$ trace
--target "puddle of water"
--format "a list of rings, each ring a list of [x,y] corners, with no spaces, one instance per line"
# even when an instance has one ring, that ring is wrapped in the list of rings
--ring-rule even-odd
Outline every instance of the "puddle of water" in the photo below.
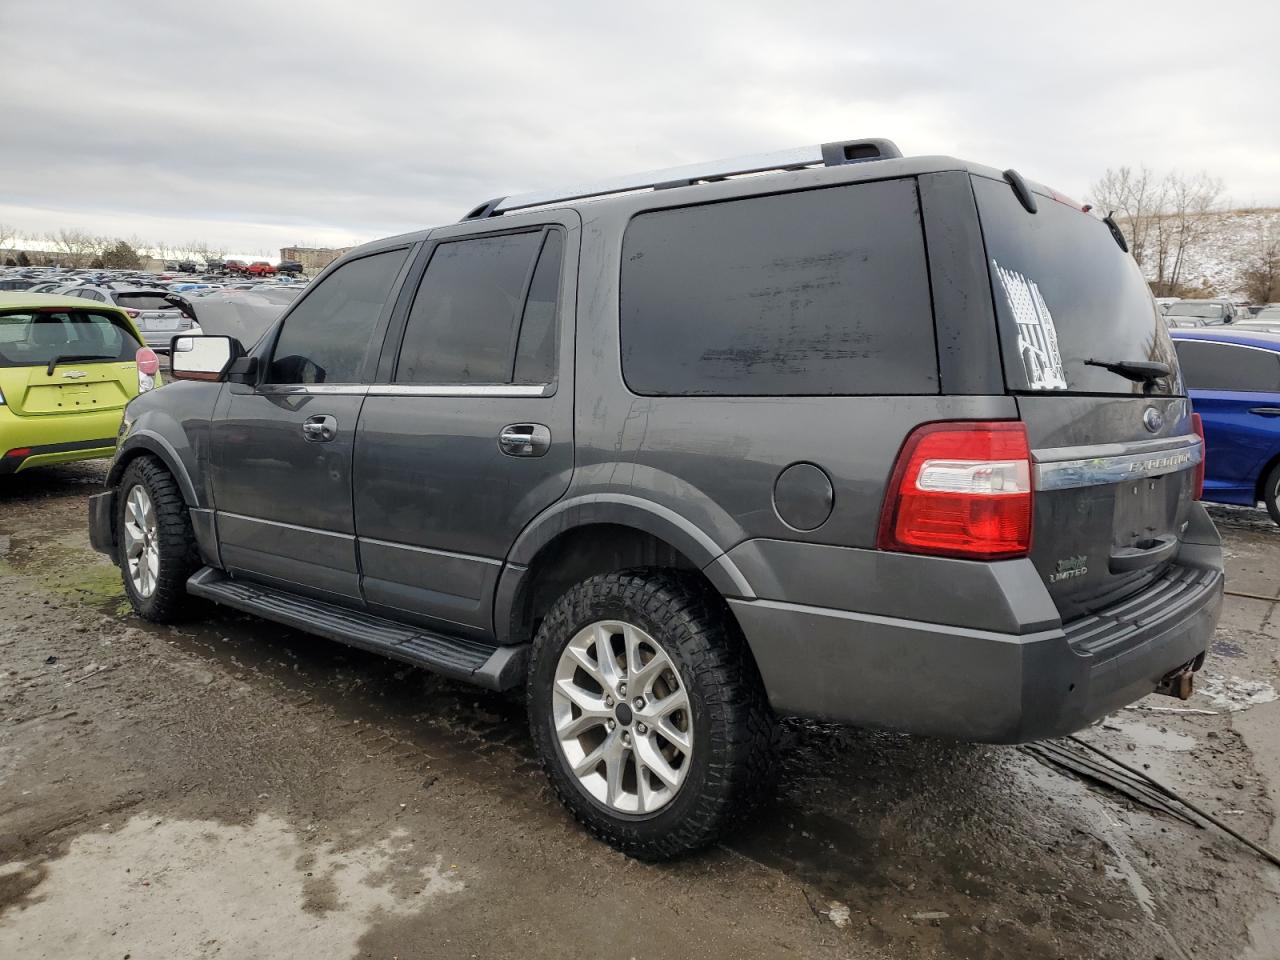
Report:
[[[1254,705],[1276,701],[1280,696],[1272,684],[1266,680],[1248,679],[1210,674],[1197,682],[1196,693],[1209,699],[1215,707],[1232,712],[1245,710]]]
[[[76,837],[63,857],[40,865],[18,862],[0,866],[0,890],[26,889],[21,898],[0,912],[0,956],[68,960],[103,957],[103,944],[111,943],[113,955],[140,957],[160,943],[167,957],[226,956],[308,960],[356,955],[360,939],[379,917],[409,916],[464,888],[453,867],[432,856],[427,866],[410,866],[424,861],[404,830],[369,845],[343,850],[307,839],[282,820],[264,813],[248,825],[229,825],[213,821],[161,821],[145,816],[134,817],[115,832],[96,832]]]

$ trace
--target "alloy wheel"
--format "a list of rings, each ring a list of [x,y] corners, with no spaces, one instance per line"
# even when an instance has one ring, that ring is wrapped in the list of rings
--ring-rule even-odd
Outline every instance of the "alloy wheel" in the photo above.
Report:
[[[126,496],[123,531],[126,564],[132,586],[140,597],[147,598],[155,592],[160,570],[160,557],[156,516],[154,506],[148,491],[141,485],[134,485]]]
[[[585,792],[611,810],[629,814],[653,814],[674,800],[690,769],[693,750],[692,718],[688,693],[670,656],[652,636],[632,624],[609,620],[588,625],[574,635],[559,656],[552,694],[553,727],[562,753],[573,776]]]

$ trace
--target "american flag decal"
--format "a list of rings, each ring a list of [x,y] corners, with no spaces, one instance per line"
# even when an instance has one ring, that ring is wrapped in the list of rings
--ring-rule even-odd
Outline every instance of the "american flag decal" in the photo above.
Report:
[[[993,259],[992,264],[1000,280],[1016,324],[1018,349],[1030,389],[1065,390],[1067,386],[1053,318],[1035,282],[1015,271],[1003,268]]]

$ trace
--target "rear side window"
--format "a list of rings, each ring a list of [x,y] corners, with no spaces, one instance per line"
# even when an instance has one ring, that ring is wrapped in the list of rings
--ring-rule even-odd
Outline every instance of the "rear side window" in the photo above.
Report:
[[[915,180],[894,180],[739,200],[640,214],[629,225],[623,243],[620,314],[623,373],[630,390],[649,395],[854,395],[937,393],[938,380],[932,308]]]
[[[121,317],[79,310],[62,312],[14,312],[0,315],[0,367],[14,367],[46,365],[56,357],[76,358],[76,362],[104,362],[133,360],[140,345]]]
[[[1192,389],[1227,391],[1280,393],[1280,353],[1255,348],[1208,341],[1174,340],[1186,385]]]
[[[562,236],[558,230],[478,237],[443,243],[433,252],[409,313],[395,377],[396,382],[437,385],[528,383],[546,383],[552,379],[557,306],[561,269]]]
[[[352,383],[361,381],[369,362],[380,351],[381,343],[375,335],[378,321],[396,278],[407,257],[408,249],[398,249],[352,260],[333,271],[314,288],[286,318],[274,349],[266,381],[274,383]]]
[[[1111,394],[1141,394],[1144,386],[1086,361],[1153,361],[1177,365],[1164,317],[1157,310],[1146,282],[1134,260],[1118,246],[1104,223],[1074,207],[1040,195],[1035,215],[1024,209],[1008,183],[975,176],[972,180],[980,215],[998,321],[1006,382],[1013,391],[1058,391]],[[1179,392],[1181,387],[1176,376],[1156,383],[1156,393]]]

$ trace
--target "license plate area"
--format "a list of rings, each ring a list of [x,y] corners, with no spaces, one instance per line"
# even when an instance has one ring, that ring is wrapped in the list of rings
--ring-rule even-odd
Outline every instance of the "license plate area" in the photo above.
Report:
[[[1184,492],[1188,484],[1187,471],[1182,471],[1155,477],[1148,477],[1117,483],[1114,488],[1113,547],[1149,549],[1170,537],[1176,537],[1183,519]]]

